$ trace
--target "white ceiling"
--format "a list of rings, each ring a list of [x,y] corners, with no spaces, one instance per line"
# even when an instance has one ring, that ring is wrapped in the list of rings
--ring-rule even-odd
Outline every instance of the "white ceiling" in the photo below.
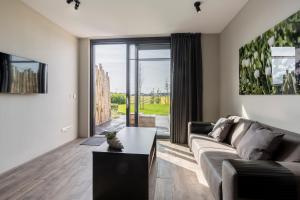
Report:
[[[202,12],[197,14],[193,5],[194,0],[81,0],[81,4],[78,11],[74,11],[74,4],[68,5],[65,0],[21,0],[26,4],[55,23],[62,27],[69,32],[79,37],[100,37],[133,36],[144,35],[142,36],[157,35],[168,35],[175,32],[191,32],[214,33],[220,33],[249,0],[202,0],[203,4],[201,7]]]

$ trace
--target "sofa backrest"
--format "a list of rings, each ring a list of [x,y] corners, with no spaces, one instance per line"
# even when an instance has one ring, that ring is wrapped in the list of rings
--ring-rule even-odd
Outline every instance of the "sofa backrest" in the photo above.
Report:
[[[300,162],[300,134],[292,132],[285,130],[261,123],[261,124],[274,131],[275,132],[279,132],[285,134],[282,141],[280,145],[277,149],[275,153],[273,158],[277,161],[294,162]]]
[[[275,132],[279,132],[285,134],[281,143],[274,155],[273,160],[277,161],[294,162],[300,162],[300,134],[292,132],[278,128],[265,124],[258,122],[267,128],[272,130]],[[229,118],[233,120],[234,120],[235,125],[233,126],[231,131],[227,137],[226,142],[236,148],[239,143],[241,139],[245,134],[251,125],[253,123],[257,121],[250,120],[236,116],[230,116]]]

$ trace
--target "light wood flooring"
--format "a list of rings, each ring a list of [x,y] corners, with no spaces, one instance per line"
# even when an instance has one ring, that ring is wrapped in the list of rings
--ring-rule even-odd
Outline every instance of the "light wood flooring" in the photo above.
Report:
[[[90,200],[92,199],[92,151],[95,147],[80,145],[83,139],[77,139],[51,152],[25,164],[0,176],[0,200],[16,200],[20,199],[25,200]],[[212,196],[209,191],[208,187],[192,155],[187,147],[172,144],[168,141],[163,140],[159,140],[156,164],[157,171],[155,189],[155,200],[213,200]]]

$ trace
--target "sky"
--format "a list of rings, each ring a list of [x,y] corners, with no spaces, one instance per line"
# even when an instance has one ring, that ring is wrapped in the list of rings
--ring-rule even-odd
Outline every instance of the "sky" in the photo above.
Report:
[[[286,70],[288,70],[290,74],[293,70],[295,73],[295,58],[278,58],[280,59],[273,58],[272,61],[272,74],[273,84],[283,84],[283,75],[287,74],[286,73]]]
[[[99,45],[95,46],[95,64],[101,64],[105,72],[108,72],[110,79],[110,87],[111,92],[126,93],[126,45],[122,44],[115,44],[113,45]],[[140,61],[139,64],[140,68],[141,86],[141,93],[150,93],[154,89],[155,93],[158,89],[163,92],[166,92],[166,82],[170,83],[170,60],[162,60],[158,61]],[[170,51],[166,50],[154,51],[149,50],[147,51],[141,52],[140,56],[147,57],[163,57],[170,56]],[[134,91],[134,66],[135,60],[130,61],[131,74],[131,78],[130,82],[131,86],[131,91]]]
[[[290,74],[293,70],[295,73],[295,65],[296,61],[295,57],[296,55],[296,51],[295,47],[271,47],[272,63],[272,78],[273,84],[283,84],[283,75],[285,75],[287,70],[288,70]]]

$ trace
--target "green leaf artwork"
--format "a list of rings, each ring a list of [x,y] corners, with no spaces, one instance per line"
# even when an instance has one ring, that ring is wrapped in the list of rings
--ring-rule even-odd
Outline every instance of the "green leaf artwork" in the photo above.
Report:
[[[300,9],[298,12],[291,16],[252,41],[240,48],[239,53],[239,91],[240,95],[268,95],[291,94],[300,94]]]

